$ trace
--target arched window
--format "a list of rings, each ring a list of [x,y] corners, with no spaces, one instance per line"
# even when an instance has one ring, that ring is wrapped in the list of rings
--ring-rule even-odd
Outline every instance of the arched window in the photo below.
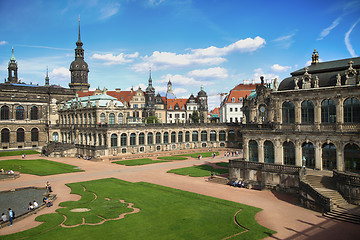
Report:
[[[36,106],[32,106],[34,107],[31,107],[30,119],[33,120],[37,120],[38,118],[38,108]]]
[[[23,128],[19,128],[18,130],[17,128],[17,142],[24,142],[25,138],[25,132]]]
[[[249,123],[250,121],[250,112],[249,107],[246,106],[244,110],[244,115],[246,119],[246,123]]]
[[[156,134],[156,144],[161,144],[161,134],[162,133],[158,132]]]
[[[149,133],[148,134],[148,145],[154,144],[153,143],[153,133],[151,132]]]
[[[9,120],[9,107],[7,106],[2,106],[1,109],[1,120]]]
[[[230,130],[228,133],[228,140],[230,141],[234,141],[235,139],[235,131],[234,130]]]
[[[16,108],[16,120],[23,120],[24,118],[24,107],[20,106],[19,106],[17,107]]]
[[[102,113],[100,115],[100,124],[105,124],[105,115],[106,114]]]
[[[5,128],[1,130],[1,142],[4,143],[9,143],[10,141],[10,133],[9,129]]]
[[[188,131],[186,131],[185,136],[185,142],[190,142],[190,132]]]
[[[267,163],[274,163],[274,146],[272,142],[268,140],[267,139],[264,143],[264,162]]]
[[[58,132],[54,132],[52,135],[52,141],[57,142],[59,141],[59,136]]]
[[[139,145],[144,145],[145,143],[145,134],[144,133],[140,133],[139,136]]]
[[[312,102],[313,101],[305,100],[307,101],[303,101],[301,105],[301,122],[307,124],[315,123],[314,122],[314,106]]]
[[[226,132],[222,130],[222,131],[219,132],[219,141],[225,141],[226,139]]]
[[[201,141],[207,141],[207,131],[202,131],[201,134]]]
[[[93,113],[93,124],[97,124],[96,113]]]
[[[335,123],[336,121],[336,107],[335,102],[331,99],[325,99],[327,100],[323,100],[321,104],[321,122],[324,123]]]
[[[82,126],[83,122],[83,116],[84,115],[80,114],[80,123]]]
[[[181,130],[178,134],[178,142],[181,143],[183,142],[183,133]]]
[[[79,124],[79,117],[76,113],[75,117],[75,121],[77,121],[74,123]]]
[[[309,142],[310,143],[303,143],[302,148],[302,155],[304,159],[304,156],[306,160],[305,165],[308,168],[315,168],[315,149],[313,144]]]
[[[118,122],[119,124],[123,124],[123,115],[124,114],[120,113],[118,115]]]
[[[215,142],[216,140],[216,131],[212,130],[210,132],[210,141]]]
[[[287,165],[295,165],[295,147],[293,143],[291,142],[284,142],[283,147],[283,152],[284,164]]]
[[[130,136],[130,146],[135,146],[136,144],[136,134],[135,133],[131,133]]]
[[[109,125],[114,125],[115,123],[115,114],[114,113],[110,113],[109,116]]]
[[[197,131],[193,131],[192,134],[192,142],[197,142],[198,140],[198,132]]]
[[[282,122],[285,123],[294,123],[295,121],[295,107],[293,103],[289,101],[285,102],[284,102],[282,106]]]
[[[356,98],[349,98],[344,101],[344,122],[347,123],[360,123],[360,101]]]
[[[360,149],[358,145],[356,144],[347,144],[344,149],[345,170],[346,171],[347,171],[359,173],[360,171]]]
[[[117,134],[112,134],[111,137],[111,147],[117,147],[117,146],[118,142],[117,144],[118,139],[117,138]]]
[[[330,170],[337,169],[336,153],[336,149],[335,145],[331,143],[329,144],[325,143],[322,147],[322,155],[323,169]]]
[[[122,133],[121,136],[121,146],[127,146],[127,134],[126,133]],[[99,140],[100,142],[100,139]]]
[[[175,143],[176,141],[176,132],[172,132],[171,135],[171,143]]]
[[[249,143],[249,161],[256,162],[260,161],[258,159],[258,145],[256,141],[254,140],[250,140]]]
[[[168,132],[164,132],[163,137],[163,143],[166,144],[169,142],[169,136]]]
[[[87,115],[88,114],[84,113],[84,124],[87,124]],[[72,116],[73,122],[74,120],[74,116]]]
[[[39,132],[37,128],[33,128],[32,130],[31,128],[31,141],[34,142],[39,141]]]
[[[88,116],[89,122],[87,123],[92,124],[92,120],[91,122],[92,118],[91,120],[91,114],[88,114]]]

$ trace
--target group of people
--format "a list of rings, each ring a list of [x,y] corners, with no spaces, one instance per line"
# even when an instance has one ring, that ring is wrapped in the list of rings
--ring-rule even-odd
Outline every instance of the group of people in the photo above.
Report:
[[[29,202],[28,210],[31,211],[35,210],[39,205],[38,204],[35,200],[33,202]]]
[[[216,154],[214,151],[212,154],[212,158],[215,158]]]
[[[243,179],[239,179],[233,182],[233,184],[234,187],[244,188],[245,186],[245,181],[241,180]]]
[[[237,151],[233,151],[231,152],[229,151],[224,153],[224,157],[228,157],[233,156],[231,157],[237,156],[235,157],[239,156],[239,152]]]
[[[81,158],[83,158],[85,160],[90,160],[93,158],[90,156],[83,156],[79,154],[77,157],[80,159]]]
[[[45,196],[43,199],[43,203],[48,207],[54,206],[53,205],[52,201],[49,196],[50,195]]]
[[[11,170],[5,171],[2,167],[0,170],[0,174],[14,174],[15,172],[14,171],[10,169]]]

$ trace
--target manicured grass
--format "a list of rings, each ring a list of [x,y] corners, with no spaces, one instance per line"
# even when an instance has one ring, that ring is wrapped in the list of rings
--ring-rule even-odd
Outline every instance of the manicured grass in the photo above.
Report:
[[[218,166],[223,167],[229,168],[227,167],[229,167],[229,163],[227,162],[220,162],[215,164]]]
[[[21,150],[17,151],[0,151],[0,157],[7,156],[17,156],[21,155],[25,153],[27,155],[36,154],[40,153],[39,152],[31,150]]]
[[[73,193],[81,195],[81,200],[60,203],[63,208],[58,209],[56,213],[39,216],[35,219],[44,223],[32,229],[0,237],[4,240],[17,239],[23,238],[44,240],[55,239],[142,239],[220,239],[233,236],[231,239],[262,239],[276,232],[259,225],[253,218],[260,209],[237,203],[161,186],[147,183],[131,183],[116,179],[103,179],[88,182],[69,184]],[[116,217],[121,213],[132,211],[126,204],[120,203],[120,199],[128,203],[134,203],[134,208],[139,208],[140,212],[126,215],[122,220],[109,220]],[[95,226],[88,225],[66,228],[60,226],[54,227],[65,219],[62,215],[66,216],[65,225],[70,226],[82,223],[84,218],[85,223],[101,223]],[[69,211],[75,208],[87,208],[91,211],[76,213]],[[236,216],[237,221],[243,226],[250,230],[246,232],[244,228],[237,226],[233,219],[235,214],[241,209]],[[242,232],[242,234],[234,235]]]
[[[194,158],[198,158],[198,155],[202,155],[203,159],[205,157],[212,157],[212,153],[215,153],[213,152],[203,152],[199,153],[194,153],[186,154],[176,155],[179,156],[189,156]],[[217,156],[220,154],[217,152],[215,152],[216,156]]]
[[[178,156],[180,155],[177,155],[173,156],[168,156],[162,157],[158,157],[158,159],[169,160],[186,160],[189,158]]]
[[[210,176],[212,172],[217,175],[228,173],[228,169],[218,169],[220,168],[215,169],[211,166],[207,165],[198,165],[200,166],[196,166],[183,168],[169,170],[168,173],[174,173],[180,175],[188,175],[192,177],[201,177]]]
[[[157,163],[164,162],[168,162],[166,161],[152,160],[148,158],[145,158],[141,159],[134,159],[130,160],[116,161],[112,162],[114,163],[129,166],[143,165]]]
[[[84,170],[80,170],[75,166],[48,160],[43,159],[29,160],[23,160],[16,159],[12,160],[6,160],[0,161],[0,167],[4,169],[5,171],[9,170],[18,171],[21,173],[31,174],[41,176],[51,175],[58,174],[74,172],[81,172]]]

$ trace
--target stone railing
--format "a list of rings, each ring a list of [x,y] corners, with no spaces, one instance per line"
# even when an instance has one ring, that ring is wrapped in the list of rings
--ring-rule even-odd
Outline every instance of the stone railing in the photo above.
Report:
[[[355,204],[360,205],[360,176],[359,174],[344,172],[339,172],[335,170],[333,172],[333,178],[336,183],[337,188],[338,190],[346,200],[353,204]]]
[[[335,181],[336,182],[342,184],[343,184],[360,187],[360,176],[359,174],[351,173],[339,172],[335,170],[333,170],[333,177]]]
[[[264,163],[256,162],[245,161],[242,159],[231,159],[233,160],[229,160],[229,168],[243,168],[247,169],[260,170],[270,172],[282,173],[293,174],[299,174],[301,167],[296,166],[284,165],[268,163]]]
[[[300,201],[304,207],[305,207],[316,210],[323,213],[331,211],[332,207],[332,202],[330,198],[326,197],[320,193],[307,183],[301,180],[299,185],[300,191],[300,196],[299,194]]]
[[[20,173],[18,172],[16,172],[12,174],[4,173],[0,173],[0,180],[4,180],[15,179],[20,177]]]

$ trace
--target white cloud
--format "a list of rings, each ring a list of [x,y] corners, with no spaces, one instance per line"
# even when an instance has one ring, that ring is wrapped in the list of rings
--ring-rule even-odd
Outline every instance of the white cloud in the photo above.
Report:
[[[166,0],[149,0],[149,4],[153,6],[157,6],[161,4],[161,3],[165,1]]]
[[[194,78],[185,76],[178,74],[174,75],[170,74],[168,74],[160,77],[160,80],[156,81],[159,83],[166,83],[170,80],[173,85],[185,85],[190,86],[188,85],[195,86],[201,86],[203,82],[195,80]],[[207,83],[206,83],[202,85],[207,85]]]
[[[150,67],[154,70],[162,70],[170,68],[175,68],[192,66],[197,65],[217,65],[226,61],[227,61],[224,56],[234,52],[253,52],[260,48],[264,47],[266,43],[264,39],[258,36],[253,39],[251,38],[243,39],[222,48],[212,46],[204,49],[192,49],[189,53],[181,54],[174,53],[170,52],[164,52],[154,51],[151,56],[145,55],[147,56],[142,57],[143,63],[133,64],[133,69],[139,72],[147,71]]]
[[[120,4],[116,2],[117,3],[112,3],[112,2],[107,4],[102,8],[100,10],[100,19],[105,19],[110,17],[118,13],[120,6]]]
[[[291,66],[282,66],[278,64],[275,64],[271,66],[271,70],[275,72],[282,72],[287,71],[291,69]]]
[[[287,49],[291,46],[294,41],[293,38],[296,34],[297,33],[293,33],[291,34],[279,37],[273,40],[279,47]]]
[[[49,73],[50,83],[51,85],[51,82],[63,81],[70,82],[71,77],[69,69],[68,69],[64,67],[59,67],[61,68],[55,68]]]
[[[322,30],[322,32],[320,34],[319,38],[316,40],[321,40],[328,35],[331,31],[333,29],[340,23],[341,17],[339,17],[335,19],[330,26]]]
[[[191,51],[196,55],[203,56],[224,56],[230,54],[230,53],[239,51],[240,52],[253,52],[260,48],[264,47],[266,43],[266,41],[262,38],[258,36],[253,39],[251,38],[242,39],[236,42],[222,48],[218,48],[213,46],[203,49],[195,49]]]
[[[107,65],[122,64],[126,63],[133,62],[133,59],[138,57],[139,53],[137,52],[136,52],[132,54],[127,54],[121,53],[117,55],[110,54],[93,54],[91,58],[92,59],[101,60],[105,62],[104,64]]]
[[[0,47],[1,45],[5,45],[9,42],[5,41],[0,41]]]
[[[130,91],[131,89],[132,87],[134,91],[138,90],[139,86],[141,89],[142,90],[144,90],[148,87],[144,84],[141,83],[139,84],[138,85],[126,88],[126,91]]]
[[[228,74],[226,69],[221,67],[215,67],[213,68],[203,69],[199,69],[191,71],[188,74],[189,76],[197,78],[212,78],[223,79],[228,78]]]
[[[252,77],[250,83],[253,80],[258,83],[260,82],[260,77],[263,76],[264,78],[265,83],[270,82],[271,79],[278,78],[279,80],[279,76],[273,73],[265,73],[262,68],[256,68],[258,69],[254,69],[254,73]]]
[[[347,49],[352,57],[357,57],[357,56],[350,42],[350,35],[352,31],[359,22],[360,22],[360,17],[351,27],[347,33],[345,35],[345,39],[344,39],[346,47],[347,47]]]

